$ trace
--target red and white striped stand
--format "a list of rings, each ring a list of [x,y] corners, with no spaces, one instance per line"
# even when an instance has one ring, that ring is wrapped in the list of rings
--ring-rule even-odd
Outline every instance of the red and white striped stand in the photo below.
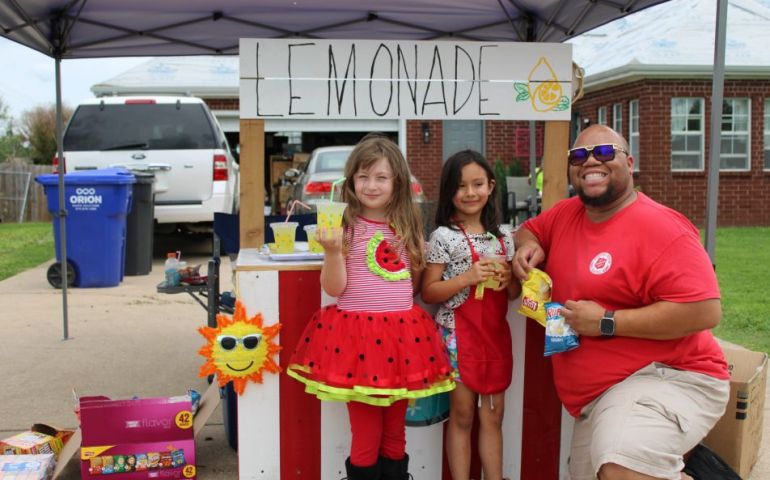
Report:
[[[350,449],[350,429],[345,404],[333,402],[321,402],[304,391],[304,385],[283,374],[265,374],[263,384],[249,384],[238,400],[239,479],[244,480],[337,480],[345,477],[344,461]],[[566,463],[572,420],[562,409],[553,389],[550,365],[543,357],[543,328],[531,320],[527,320],[517,313],[518,301],[510,303],[509,314],[513,340],[514,362],[513,382],[506,394],[504,427],[504,476],[511,479],[552,480],[566,478]],[[267,325],[281,322],[279,362],[284,371],[308,320],[320,306],[335,302],[333,298],[322,293],[320,286],[320,262],[275,262],[267,260],[253,249],[241,249],[236,268],[238,295],[250,316],[261,311]],[[443,454],[444,424],[407,428],[407,450],[410,456],[409,471],[416,480],[450,479]],[[476,458],[473,478],[481,478]]]

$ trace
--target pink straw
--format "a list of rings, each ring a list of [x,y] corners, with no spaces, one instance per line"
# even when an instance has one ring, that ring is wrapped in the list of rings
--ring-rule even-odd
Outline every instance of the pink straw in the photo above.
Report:
[[[309,210],[311,210],[311,207],[304,203],[298,200],[294,200],[291,204],[289,209],[285,220],[284,223],[288,223],[289,219],[293,212],[297,204],[299,204]]]

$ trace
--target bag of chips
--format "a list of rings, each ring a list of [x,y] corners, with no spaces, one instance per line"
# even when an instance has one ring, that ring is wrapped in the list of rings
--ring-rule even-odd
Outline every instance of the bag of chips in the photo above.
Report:
[[[553,354],[565,352],[573,349],[579,346],[578,334],[566,323],[561,311],[563,305],[557,302],[549,302],[545,304],[546,315],[544,356],[549,356]]]
[[[539,323],[544,326],[546,325],[546,320],[545,303],[551,302],[551,294],[552,280],[546,273],[534,267],[529,273],[527,278],[522,284],[521,304],[518,310],[518,312],[527,317],[535,319]]]

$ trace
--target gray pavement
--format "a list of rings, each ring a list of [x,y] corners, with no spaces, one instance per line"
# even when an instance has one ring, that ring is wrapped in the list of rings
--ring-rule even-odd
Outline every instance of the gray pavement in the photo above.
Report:
[[[33,423],[45,423],[70,428],[77,427],[72,392],[73,387],[80,395],[105,395],[114,398],[178,395],[193,387],[203,394],[208,384],[196,375],[204,359],[196,353],[204,342],[196,329],[207,321],[205,311],[186,294],[170,295],[156,293],[156,285],[163,280],[162,261],[156,258],[152,273],[145,276],[126,277],[119,287],[96,289],[71,289],[69,297],[69,340],[63,341],[61,292],[50,287],[45,279],[47,263],[0,282],[0,326],[4,335],[0,347],[0,367],[3,373],[3,386],[0,390],[0,439],[28,429]],[[237,479],[237,454],[228,445],[224,430],[221,408],[217,408],[196,440],[196,458],[201,480]],[[750,480],[770,480],[770,389],[768,389],[765,406],[763,442],[759,460],[752,473]],[[79,461],[72,459],[60,479],[74,480],[79,478]],[[231,285],[230,262],[224,258],[221,273],[223,290],[229,290]],[[205,272],[206,257],[185,258],[191,264],[201,263]]]
[[[209,385],[197,375],[204,358],[196,353],[205,342],[196,329],[206,323],[206,312],[186,294],[169,295],[156,293],[156,285],[163,280],[162,261],[157,259],[150,275],[126,277],[119,287],[69,290],[69,340],[63,340],[61,292],[50,287],[45,278],[47,263],[0,282],[0,323],[4,337],[0,345],[0,367],[3,373],[3,386],[0,390],[0,439],[28,429],[33,423],[45,423],[73,429],[77,426],[72,392],[73,388],[81,395],[104,395],[117,399],[184,394],[189,387],[204,392]],[[212,415],[196,440],[196,461],[201,479],[237,479],[237,453],[226,443],[221,406]],[[80,479],[79,462],[73,458],[60,478],[64,480]],[[223,289],[230,289],[231,280],[229,262],[225,258],[222,271]],[[190,264],[202,263],[205,272],[207,257],[186,258]]]

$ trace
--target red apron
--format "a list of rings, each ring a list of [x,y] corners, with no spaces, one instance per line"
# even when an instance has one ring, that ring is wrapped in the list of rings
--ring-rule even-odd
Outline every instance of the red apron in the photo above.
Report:
[[[477,393],[487,395],[505,391],[512,381],[513,360],[510,329],[506,319],[508,301],[506,289],[496,291],[485,288],[483,300],[474,299],[475,286],[471,286],[468,298],[464,303],[454,310],[457,347],[457,359],[460,381],[471,390]],[[480,260],[470,239],[464,229],[458,224],[465,237],[471,252],[473,264]],[[498,237],[502,250],[502,254],[506,256],[506,248],[502,239]]]

